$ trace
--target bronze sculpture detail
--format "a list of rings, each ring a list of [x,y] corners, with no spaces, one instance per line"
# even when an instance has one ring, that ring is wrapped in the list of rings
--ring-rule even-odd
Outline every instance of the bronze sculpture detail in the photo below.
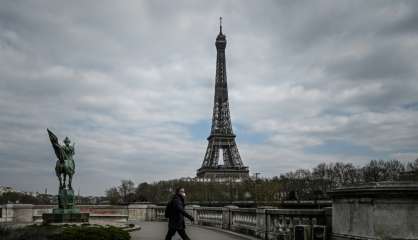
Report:
[[[75,165],[73,157],[75,153],[75,144],[70,145],[71,141],[67,136],[64,140],[64,145],[59,145],[58,139],[54,133],[47,129],[51,143],[55,152],[57,159],[55,169],[56,174],[59,180],[60,189],[65,189],[66,178],[68,175],[68,189],[72,190],[72,177],[75,172]]]

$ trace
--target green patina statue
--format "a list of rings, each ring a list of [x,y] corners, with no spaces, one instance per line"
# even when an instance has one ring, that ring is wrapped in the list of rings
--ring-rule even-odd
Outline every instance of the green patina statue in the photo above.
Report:
[[[64,140],[64,144],[62,145],[59,144],[58,139],[54,133],[47,129],[49,136],[51,142],[55,153],[57,158],[55,169],[56,174],[59,180],[59,192],[58,196],[59,208],[63,210],[58,210],[56,211],[67,212],[74,212],[75,199],[74,192],[72,188],[72,178],[75,172],[75,165],[73,157],[75,153],[75,144],[70,145],[71,141],[67,136]],[[65,183],[68,176],[68,184]]]
[[[59,145],[58,139],[54,133],[47,129],[49,136],[51,142],[56,155],[58,159],[57,160],[55,168],[55,171],[58,178],[59,179],[60,189],[65,189],[66,185],[65,184],[67,175],[68,177],[68,189],[72,189],[72,177],[75,172],[75,165],[73,157],[75,153],[75,144],[70,145],[71,141],[67,136],[64,140],[64,145]]]
[[[46,213],[42,214],[43,222],[47,224],[50,223],[85,223],[89,221],[89,213],[81,213],[79,208],[75,207],[75,197],[72,185],[72,178],[75,173],[75,163],[73,157],[75,153],[75,144],[71,144],[71,140],[67,137],[63,140],[64,144],[59,144],[57,136],[48,129],[47,130],[48,134],[57,159],[55,167],[55,171],[59,181],[58,204],[58,208],[54,208],[51,213]]]

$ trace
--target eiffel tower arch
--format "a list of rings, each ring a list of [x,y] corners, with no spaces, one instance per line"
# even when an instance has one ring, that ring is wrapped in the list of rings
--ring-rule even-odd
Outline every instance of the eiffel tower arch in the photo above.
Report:
[[[197,178],[216,179],[220,180],[225,179],[240,179],[249,177],[249,169],[243,163],[239,153],[237,145],[235,141],[236,136],[233,132],[230,114],[229,106],[227,82],[225,53],[226,43],[226,37],[222,32],[222,24],[220,24],[220,31],[216,39],[215,45],[217,49],[216,74],[215,81],[215,90],[213,111],[211,132],[208,138],[208,144],[202,165],[197,171]]]

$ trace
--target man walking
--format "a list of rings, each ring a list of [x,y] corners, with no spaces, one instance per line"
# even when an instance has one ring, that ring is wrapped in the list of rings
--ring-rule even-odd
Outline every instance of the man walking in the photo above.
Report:
[[[168,204],[165,212],[165,216],[169,219],[168,227],[169,227],[165,240],[169,240],[173,237],[176,232],[180,235],[183,240],[190,240],[185,231],[185,221],[184,217],[186,217],[193,222],[194,218],[185,211],[185,206],[184,199],[186,195],[184,188],[180,187],[176,189],[176,193]]]

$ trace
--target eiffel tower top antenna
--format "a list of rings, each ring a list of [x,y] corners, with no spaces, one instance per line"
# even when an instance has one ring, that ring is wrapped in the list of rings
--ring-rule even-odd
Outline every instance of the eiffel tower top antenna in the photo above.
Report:
[[[220,30],[221,35],[222,33],[222,17],[219,18]]]

